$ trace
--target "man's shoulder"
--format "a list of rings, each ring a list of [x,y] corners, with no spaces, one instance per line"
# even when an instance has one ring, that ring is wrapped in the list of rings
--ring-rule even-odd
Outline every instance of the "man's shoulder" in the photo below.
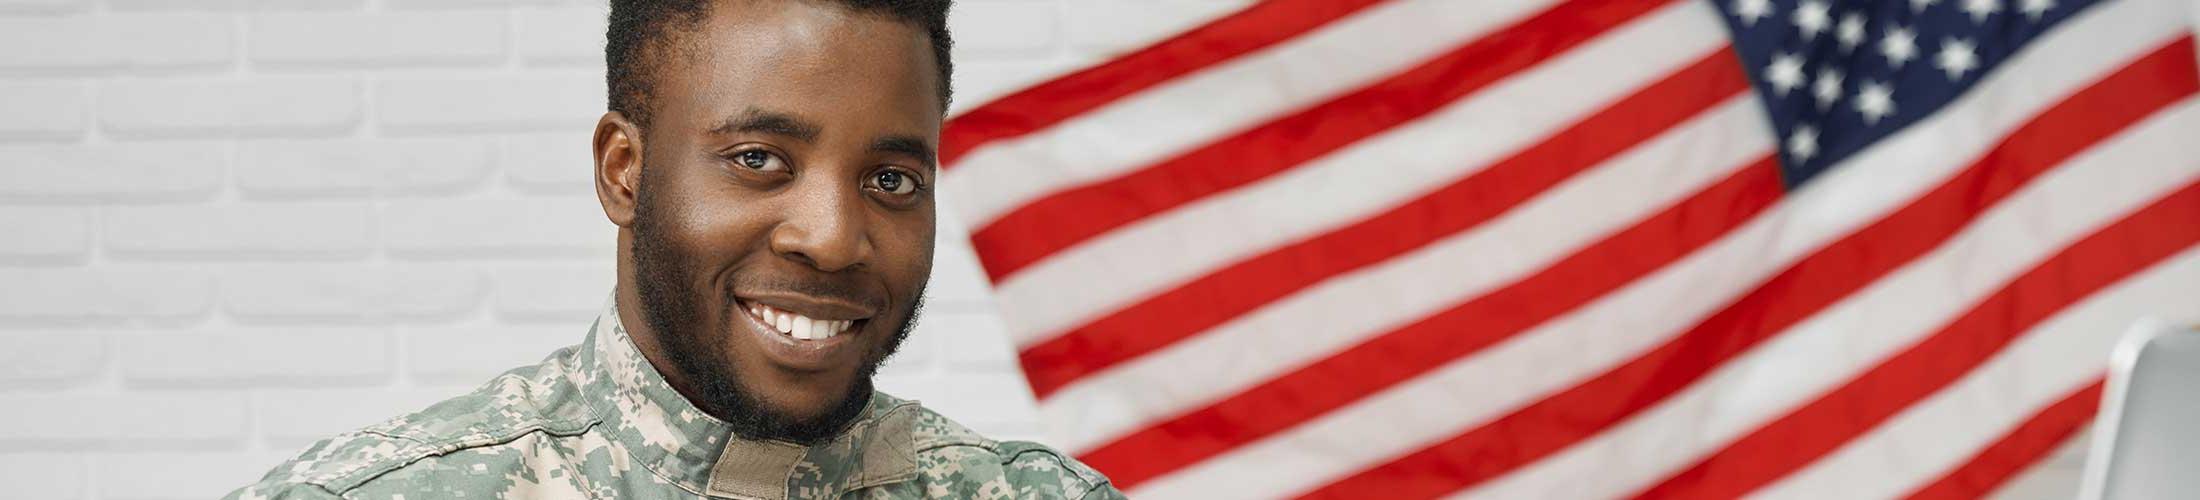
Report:
[[[1121,496],[1102,474],[1057,449],[1029,441],[1002,441],[990,439],[928,408],[915,404],[917,411],[912,427],[920,482],[926,496],[970,498],[1117,498]]]
[[[259,482],[230,494],[230,498],[312,498],[343,494],[376,479],[415,466],[428,459],[459,454],[506,444],[531,434],[568,435],[584,432],[596,420],[566,376],[562,360],[568,351],[560,351],[541,364],[520,367],[499,375],[468,393],[438,402],[424,409],[316,442],[298,455],[268,472]]]

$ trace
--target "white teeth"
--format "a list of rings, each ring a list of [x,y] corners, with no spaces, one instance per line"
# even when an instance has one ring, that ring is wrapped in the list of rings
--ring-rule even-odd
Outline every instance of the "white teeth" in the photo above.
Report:
[[[794,315],[793,326],[789,332],[794,338],[807,340],[815,338],[813,335],[813,326],[815,321],[809,317],[798,315]]]
[[[799,340],[819,340],[826,339],[844,332],[852,327],[854,320],[819,320],[798,314],[780,310],[761,304],[751,303],[749,310],[752,314],[780,333]]]

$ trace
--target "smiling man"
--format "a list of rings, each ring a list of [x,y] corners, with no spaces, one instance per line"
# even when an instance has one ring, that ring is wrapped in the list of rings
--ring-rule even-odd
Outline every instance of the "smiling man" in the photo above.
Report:
[[[598,122],[593,140],[596,191],[607,217],[619,227],[618,287],[582,343],[495,378],[474,392],[415,413],[319,442],[231,498],[1103,498],[1121,497],[1099,473],[1044,445],[987,439],[917,404],[872,390],[872,376],[911,330],[931,267],[935,224],[936,145],[949,92],[947,0],[613,0],[607,50],[610,109]]]

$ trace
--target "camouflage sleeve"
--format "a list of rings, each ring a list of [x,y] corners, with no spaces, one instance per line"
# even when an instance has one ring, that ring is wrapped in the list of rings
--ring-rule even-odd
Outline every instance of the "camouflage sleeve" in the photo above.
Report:
[[[420,444],[372,432],[352,431],[316,442],[298,455],[274,467],[263,477],[254,483],[229,494],[224,499],[249,500],[326,499],[343,498],[342,492],[359,478],[371,477],[426,453],[427,449]]]
[[[1020,498],[1033,496],[1099,500],[1124,498],[1123,494],[1112,486],[1105,476],[1058,451],[1036,443],[1012,441],[1000,443],[999,455],[1007,458],[1004,471],[1009,483],[1017,486]],[[1041,495],[1030,495],[1039,491]]]
[[[301,483],[289,483],[267,480],[246,486],[228,494],[222,500],[332,500],[342,498],[316,485]]]
[[[1124,494],[1111,484],[1106,482],[1102,482],[1086,492],[1078,498],[1085,500],[1127,500]]]

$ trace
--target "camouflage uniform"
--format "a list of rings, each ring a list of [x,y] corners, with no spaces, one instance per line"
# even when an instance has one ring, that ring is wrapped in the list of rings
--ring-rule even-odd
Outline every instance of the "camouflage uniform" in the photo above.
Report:
[[[607,306],[582,344],[561,349],[539,364],[507,371],[471,393],[433,405],[423,411],[324,440],[269,472],[261,481],[230,494],[231,499],[298,498],[408,499],[515,498],[611,498],[634,499],[715,498],[1122,498],[1105,477],[1057,451],[1035,443],[989,440],[913,402],[874,392],[863,415],[836,438],[811,446],[737,438],[725,423],[702,412],[673,390],[634,348],[614,309]]]

